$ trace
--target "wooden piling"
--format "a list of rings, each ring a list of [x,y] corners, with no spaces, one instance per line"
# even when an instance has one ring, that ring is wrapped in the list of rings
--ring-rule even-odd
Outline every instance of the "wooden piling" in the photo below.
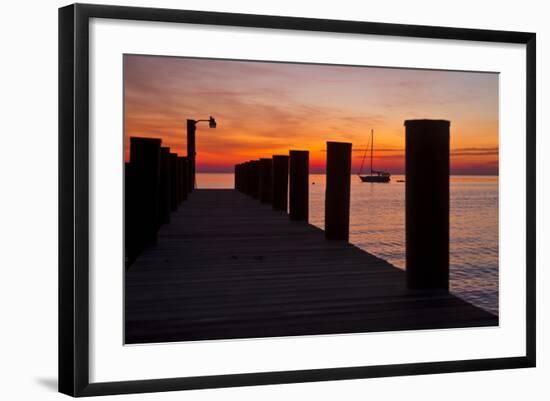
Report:
[[[406,270],[408,287],[414,289],[449,289],[449,169],[450,147],[450,122],[445,120],[407,120],[405,123],[406,131]]]
[[[239,190],[244,193],[245,188],[245,173],[244,169],[245,167],[245,163],[240,163],[239,166]]]
[[[177,164],[179,176],[179,199],[180,203],[187,200],[188,188],[188,184],[186,179],[187,173],[184,169],[188,168],[185,157],[179,156],[177,158]]]
[[[170,148],[166,147],[161,147],[160,152],[160,179],[159,202],[159,225],[170,223],[171,199],[171,189]]]
[[[251,185],[250,180],[251,180],[250,175],[250,162],[248,161],[243,163],[242,167],[243,171],[243,183],[242,187],[243,189],[243,193],[247,195],[250,195],[250,189]]]
[[[170,170],[171,192],[171,211],[177,210],[179,204],[178,199],[178,177],[177,158],[177,154],[173,153],[170,153]]]
[[[308,221],[309,200],[309,151],[291,150],[289,154],[289,216],[291,220],[300,221]]]
[[[246,163],[239,163],[237,166],[237,172],[236,183],[237,187],[236,187],[240,192],[245,193],[246,189],[246,173],[245,169]]]
[[[252,185],[251,180],[252,180],[251,175],[251,163],[252,162],[248,161],[243,164],[244,181],[244,190],[243,192],[247,195],[251,196],[251,189]]]
[[[239,176],[238,182],[239,190],[239,191],[244,192],[244,163],[240,163],[238,166]]]
[[[138,232],[139,214],[137,209],[136,194],[136,181],[132,163],[126,162],[124,171],[125,175],[124,180],[124,222],[125,266],[127,268],[135,261],[140,251],[138,241],[139,237]]]
[[[182,198],[183,201],[186,201],[188,199],[189,189],[189,161],[188,157],[184,156],[181,160],[182,165],[181,176]]]
[[[250,191],[249,195],[258,200],[260,196],[259,181],[260,167],[260,162],[257,160],[253,160],[249,162]]]
[[[160,149],[161,139],[130,137],[130,158],[136,183],[133,199],[128,199],[127,202],[135,202],[139,215],[138,214],[139,221],[137,237],[138,245],[140,249],[146,246],[156,244],[157,240],[159,205],[160,171]]]
[[[288,207],[288,187],[289,157],[286,155],[274,155],[272,159],[273,171],[273,185],[272,189],[273,197],[273,209],[284,211],[286,214]]]
[[[272,176],[273,172],[272,159],[264,158],[260,158],[258,166],[259,170],[258,175],[258,188],[259,198],[260,202],[265,203],[272,203],[272,197],[273,181]]]
[[[195,141],[196,125],[196,121],[188,118],[187,123],[187,145],[188,169],[188,192],[192,192],[195,187],[196,180],[195,171],[196,149]]]
[[[325,205],[325,238],[331,240],[349,240],[350,189],[351,173],[351,157],[352,143],[331,142],[327,142],[326,182]]]
[[[176,191],[177,202],[178,208],[182,201],[181,174],[182,176],[180,157],[176,155],[175,167],[176,169],[176,187],[175,191]]]

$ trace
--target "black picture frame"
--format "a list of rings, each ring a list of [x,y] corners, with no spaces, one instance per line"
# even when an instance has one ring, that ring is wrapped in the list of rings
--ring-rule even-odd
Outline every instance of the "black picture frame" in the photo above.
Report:
[[[536,37],[534,33],[424,26],[228,13],[81,4],[75,4],[59,8],[59,391],[72,396],[86,396],[272,384],[365,378],[534,367],[536,359],[535,314],[535,243],[536,206],[535,202],[536,66]],[[89,244],[89,132],[89,98],[89,22],[91,18],[151,21],[210,25],[394,36],[525,44],[526,48],[526,181],[527,185],[526,244],[526,355],[518,357],[453,361],[270,372],[95,383],[89,382],[89,272],[88,268]]]

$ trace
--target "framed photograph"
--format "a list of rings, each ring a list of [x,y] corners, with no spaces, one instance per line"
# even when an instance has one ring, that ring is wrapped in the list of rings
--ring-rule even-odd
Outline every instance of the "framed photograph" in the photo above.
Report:
[[[535,366],[535,33],[208,12],[77,4],[59,9],[59,391],[74,396],[84,396],[531,367]]]

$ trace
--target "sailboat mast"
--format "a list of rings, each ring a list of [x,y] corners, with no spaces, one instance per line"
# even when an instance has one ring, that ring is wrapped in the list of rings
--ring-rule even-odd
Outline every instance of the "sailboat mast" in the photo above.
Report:
[[[373,134],[373,129],[371,129],[371,158],[370,162],[371,166],[371,176],[373,173]]]

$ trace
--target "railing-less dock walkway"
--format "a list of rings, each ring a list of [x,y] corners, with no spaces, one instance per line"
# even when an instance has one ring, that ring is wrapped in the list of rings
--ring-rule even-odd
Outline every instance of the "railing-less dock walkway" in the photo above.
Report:
[[[235,190],[204,190],[191,191],[188,199],[171,216],[171,221],[159,229],[157,245],[145,249],[127,271],[125,287],[126,343],[157,342],[364,332],[377,331],[489,326],[498,324],[498,318],[444,291],[407,289],[405,272],[345,241],[327,241],[322,230],[304,222],[291,221],[286,213],[273,210],[270,204],[262,204]]]

